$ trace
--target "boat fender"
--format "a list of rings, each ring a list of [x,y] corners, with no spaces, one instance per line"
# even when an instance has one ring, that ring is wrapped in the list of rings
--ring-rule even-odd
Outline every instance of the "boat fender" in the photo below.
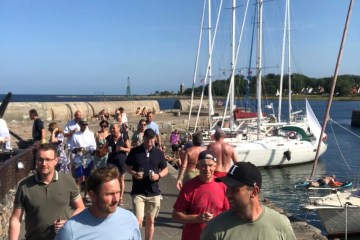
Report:
[[[291,139],[295,139],[296,137],[296,133],[293,131],[289,131],[288,133],[288,137]]]
[[[284,152],[284,156],[285,156],[287,160],[291,160],[291,152],[292,151],[288,150]]]

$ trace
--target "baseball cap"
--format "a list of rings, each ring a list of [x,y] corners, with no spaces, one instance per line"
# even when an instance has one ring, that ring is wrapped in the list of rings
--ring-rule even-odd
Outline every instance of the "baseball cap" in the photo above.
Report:
[[[155,131],[153,129],[149,128],[147,129],[146,129],[144,133],[144,137],[150,138],[154,138],[156,135]]]
[[[198,160],[202,160],[207,159],[213,160],[215,162],[217,161],[215,156],[212,151],[208,150],[205,150],[201,152],[200,153],[198,157]]]
[[[88,121],[85,119],[81,119],[78,124],[81,125],[88,125]]]
[[[249,162],[238,162],[231,166],[226,176],[218,178],[215,179],[216,182],[222,182],[229,186],[235,187],[236,186],[244,184],[250,186],[250,187],[257,186],[261,189],[262,183],[262,177],[260,172],[258,168],[253,164]]]

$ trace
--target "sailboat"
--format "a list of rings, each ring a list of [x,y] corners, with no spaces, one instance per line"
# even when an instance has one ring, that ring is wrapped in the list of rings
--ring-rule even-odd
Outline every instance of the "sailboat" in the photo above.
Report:
[[[323,140],[313,133],[310,137],[307,131],[309,127],[312,133],[319,132],[320,125],[312,111],[308,111],[309,124],[304,127],[294,124],[270,122],[272,120],[265,119],[262,113],[261,100],[262,56],[262,22],[263,0],[257,0],[258,23],[257,30],[257,112],[256,121],[251,120],[249,121],[244,120],[236,121],[232,114],[227,115],[227,106],[229,106],[229,112],[233,114],[234,108],[234,86],[235,66],[237,61],[242,32],[239,35],[239,43],[235,54],[235,26],[234,22],[236,6],[236,0],[233,0],[232,8],[233,16],[232,58],[231,63],[232,74],[230,80],[229,92],[223,116],[216,117],[216,122],[209,126],[209,130],[204,131],[204,136],[208,137],[205,142],[211,141],[211,137],[216,127],[221,127],[226,136],[225,141],[231,144],[234,148],[239,161],[248,161],[259,167],[269,167],[291,165],[305,163],[313,161],[318,144],[319,142],[321,146],[320,155],[326,151],[327,146]],[[207,69],[210,69],[211,56],[214,44],[214,38],[210,46],[209,63]],[[223,125],[227,121],[230,123],[228,127]],[[307,103],[307,108],[311,106]]]
[[[346,237],[351,234],[360,234],[360,188],[347,189],[341,188],[329,188],[311,187],[307,189],[313,194],[308,196],[308,202],[303,206],[309,210],[316,210],[329,236],[344,236]],[[350,0],[346,21],[339,52],[334,76],[324,119],[323,125],[321,130],[320,137],[323,135],[327,124],[330,118],[330,110],[334,93],[338,72],[348,28],[352,8],[353,4],[353,0]],[[319,153],[319,148],[318,148],[310,177],[312,179],[316,171]],[[322,195],[314,195],[314,193],[319,193]],[[325,195],[320,193],[326,191]]]

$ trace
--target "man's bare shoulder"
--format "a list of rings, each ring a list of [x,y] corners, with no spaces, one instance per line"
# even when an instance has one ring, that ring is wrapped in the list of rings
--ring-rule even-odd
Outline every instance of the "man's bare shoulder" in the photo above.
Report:
[[[197,155],[202,151],[206,150],[206,148],[201,146],[194,146],[190,148],[188,148],[186,153],[189,155],[193,155],[195,154]]]

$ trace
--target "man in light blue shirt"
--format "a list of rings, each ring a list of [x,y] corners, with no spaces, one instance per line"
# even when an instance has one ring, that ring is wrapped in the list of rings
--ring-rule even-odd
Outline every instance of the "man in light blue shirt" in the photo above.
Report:
[[[141,240],[141,236],[137,220],[131,211],[118,207],[118,205],[120,198],[120,193],[119,174],[117,169],[112,167],[106,166],[95,170],[89,177],[87,184],[87,189],[92,201],[92,205],[77,215],[69,219],[57,235],[55,240],[68,240],[91,239],[121,240],[124,239]]]
[[[146,122],[147,126],[145,127],[148,129],[150,128],[154,130],[156,134],[156,140],[158,144],[158,147],[161,148],[161,138],[158,124],[153,121],[154,115],[152,112],[148,112],[146,116]]]

